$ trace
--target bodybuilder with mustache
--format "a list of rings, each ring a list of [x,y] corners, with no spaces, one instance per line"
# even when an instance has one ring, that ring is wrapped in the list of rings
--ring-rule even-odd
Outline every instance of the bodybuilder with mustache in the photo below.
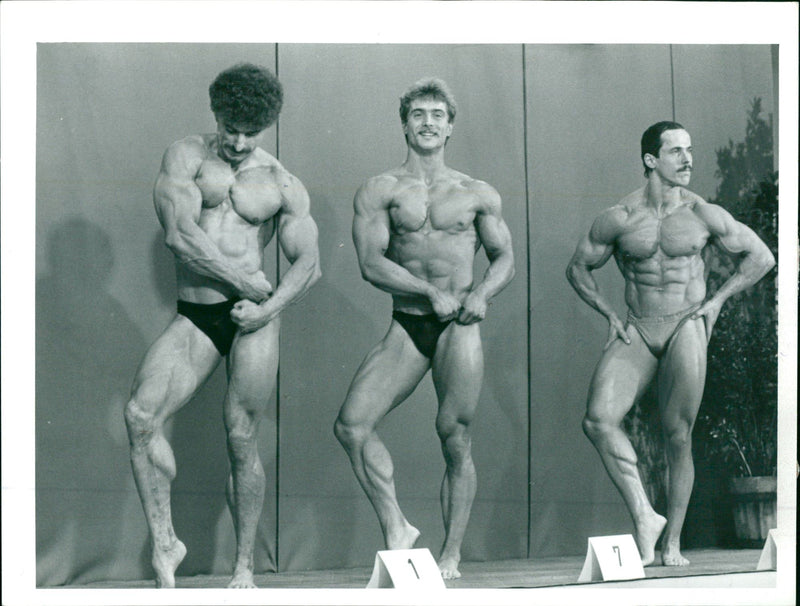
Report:
[[[401,97],[400,114],[408,149],[405,163],[367,181],[355,194],[353,236],[363,278],[393,296],[393,316],[387,335],[368,355],[357,372],[338,417],[334,432],[350,457],[353,470],[376,511],[388,549],[411,549],[420,533],[402,514],[395,493],[392,458],[374,429],[380,420],[409,396],[430,368],[439,403],[436,426],[446,465],[440,496],[446,536],[438,562],[443,579],[459,578],[460,550],[477,484],[475,468],[471,456],[470,425],[477,406],[484,371],[480,329],[490,299],[508,285],[515,271],[509,230],[501,215],[501,198],[492,187],[444,165],[444,148],[453,128],[457,105],[444,82],[430,79],[419,81]],[[481,282],[473,283],[473,263],[479,247],[484,246],[490,264]]]
[[[694,481],[691,434],[701,401],[705,381],[707,344],[722,306],[730,296],[756,283],[775,265],[772,253],[754,232],[720,207],[708,203],[687,189],[692,169],[692,145],[689,133],[677,122],[659,122],[646,129],[640,141],[646,184],[597,217],[588,233],[579,243],[567,270],[568,280],[582,299],[609,320],[609,336],[591,382],[583,427],[622,496],[634,522],[634,534],[644,565],[653,563],[655,546],[662,533],[661,558],[665,566],[684,566],[690,563],[680,552],[680,536]],[[622,420],[654,377],[657,382],[657,395],[669,466],[667,518],[656,513],[649,502],[637,469],[637,458],[630,441],[621,428]],[[624,279],[628,319],[623,323],[599,291],[591,272],[604,265],[613,254]],[[736,271],[712,296],[707,297],[702,251],[710,244],[739,259]]]

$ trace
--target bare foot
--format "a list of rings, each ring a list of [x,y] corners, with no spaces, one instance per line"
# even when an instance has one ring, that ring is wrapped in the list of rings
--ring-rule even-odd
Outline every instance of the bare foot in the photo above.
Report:
[[[185,546],[180,540],[176,540],[175,544],[168,550],[159,550],[154,547],[151,562],[156,574],[156,588],[175,588],[175,580],[174,575],[175,571],[185,556],[187,551]]]
[[[636,526],[634,537],[638,547],[642,561],[643,566],[647,566],[653,563],[655,559],[655,545],[667,522],[666,518],[658,514],[654,514]]]
[[[230,588],[256,588],[253,577],[252,571],[248,569],[245,569],[240,571],[235,570],[232,578],[227,587]]]
[[[443,579],[456,579],[461,577],[461,574],[458,569],[459,560],[455,558],[443,558],[437,563]]]
[[[661,557],[663,566],[687,566],[691,563],[689,560],[681,555],[678,542],[668,541],[664,546],[663,544]]]
[[[391,550],[404,549],[411,549],[420,535],[419,530],[407,523],[406,523],[404,527],[397,532],[393,532],[388,535],[386,539],[387,549]]]

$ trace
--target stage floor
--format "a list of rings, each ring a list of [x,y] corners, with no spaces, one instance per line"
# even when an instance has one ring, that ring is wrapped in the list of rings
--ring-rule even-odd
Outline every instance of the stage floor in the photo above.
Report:
[[[761,550],[748,549],[736,550],[702,549],[685,551],[684,555],[692,562],[689,567],[648,566],[645,570],[646,578],[633,581],[607,582],[602,586],[651,587],[775,587],[776,571],[755,572]],[[480,588],[488,589],[554,587],[576,584],[584,561],[584,556],[564,556],[531,559],[478,562],[463,562],[460,567],[462,578],[446,581],[446,586],[453,589]],[[268,573],[256,575],[255,581],[259,588],[293,589],[336,588],[344,589],[365,588],[372,571],[372,566],[361,568]],[[224,588],[230,578],[226,576],[199,575],[191,577],[177,577],[176,588]],[[128,589],[153,587],[153,581],[107,581],[81,585],[80,588]]]

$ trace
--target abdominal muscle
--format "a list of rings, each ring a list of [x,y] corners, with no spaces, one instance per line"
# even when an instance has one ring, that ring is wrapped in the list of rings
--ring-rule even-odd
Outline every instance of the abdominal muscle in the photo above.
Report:
[[[626,281],[625,299],[628,306],[637,317],[656,317],[678,313],[704,301],[706,289],[703,270],[704,265],[699,254],[686,257],[664,257],[660,259],[653,258],[637,263],[627,263],[621,268]]]
[[[260,227],[246,222],[229,206],[220,213],[218,208],[202,210],[199,225],[232,267],[246,275],[252,275],[262,269],[262,252],[265,245]],[[238,297],[238,292],[231,284],[196,272],[178,260],[176,267],[178,298],[185,301],[203,304],[212,304]]]
[[[431,284],[440,290],[448,293],[463,301],[471,289],[473,281],[473,267],[476,240],[474,232],[468,231],[453,233],[436,231],[423,234],[414,232],[400,236],[393,236],[387,257],[402,266],[414,276]],[[393,294],[394,310],[415,314],[432,314],[433,310],[430,300],[423,295],[413,295]]]

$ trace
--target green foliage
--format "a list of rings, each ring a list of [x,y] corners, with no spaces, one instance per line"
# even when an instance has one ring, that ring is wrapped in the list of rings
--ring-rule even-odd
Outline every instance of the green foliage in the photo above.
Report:
[[[771,118],[768,122],[761,117],[761,98],[754,98],[748,117],[744,141],[737,143],[730,140],[726,147],[716,150],[718,168],[714,175],[721,180],[717,189],[716,198],[708,201],[726,206],[730,210],[747,209],[751,194],[761,181],[773,172],[773,143]]]
[[[723,308],[713,332],[708,351],[708,372],[705,393],[695,432],[696,448],[708,461],[722,466],[730,476],[747,475],[773,475],[776,469],[777,423],[777,334],[776,277],[774,270],[754,286],[731,298]],[[761,115],[761,100],[756,98],[748,115],[745,140],[717,150],[719,184],[716,198],[708,201],[722,206],[757,233],[777,257],[778,187],[777,173],[773,172],[772,127]],[[709,293],[715,291],[734,271],[737,260],[717,251],[707,257]]]

